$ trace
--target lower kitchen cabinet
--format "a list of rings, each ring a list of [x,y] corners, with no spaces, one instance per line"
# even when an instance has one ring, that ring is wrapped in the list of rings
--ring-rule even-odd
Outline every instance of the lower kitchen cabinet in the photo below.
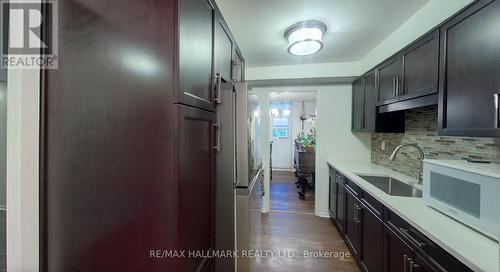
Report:
[[[331,166],[330,167],[330,203],[336,203],[336,214],[330,214],[353,257],[364,272],[403,272],[440,272],[451,271],[470,272],[470,269],[423,234],[372,196]]]
[[[337,227],[341,233],[342,234],[346,233],[345,232],[346,220],[346,191],[344,185],[341,183],[337,182],[337,192],[336,196],[337,196],[336,200],[337,206],[337,217],[335,221]]]
[[[360,239],[359,238],[360,230],[359,225],[360,227],[360,219],[359,221],[361,207],[359,202],[354,193],[346,185],[346,208],[345,206],[346,213],[345,232],[345,236],[347,244],[350,249],[353,256],[357,258],[359,254],[359,243]]]
[[[330,217],[332,220],[336,220],[337,216],[336,217],[337,209],[336,196],[337,192],[336,175],[335,171],[331,170],[329,172],[329,211]]]
[[[360,234],[361,243],[359,258],[359,264],[364,271],[383,271],[384,263],[384,222],[376,216],[368,207],[363,204],[362,206],[362,211],[360,221]]]
[[[412,249],[391,227],[387,226],[385,229],[385,240],[384,244],[385,248],[385,253],[386,267],[385,271],[390,272],[394,272],[409,271],[410,262],[413,262],[414,255],[414,251]]]

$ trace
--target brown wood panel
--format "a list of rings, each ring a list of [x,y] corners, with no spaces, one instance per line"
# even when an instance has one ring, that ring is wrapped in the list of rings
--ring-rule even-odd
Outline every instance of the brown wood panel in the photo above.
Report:
[[[404,62],[404,72],[403,87],[400,94],[400,100],[408,99],[429,94],[434,94],[438,92],[439,57],[439,30],[437,30],[432,33],[419,40],[406,49],[403,54]]]
[[[179,86],[176,98],[176,102],[208,110],[215,111],[214,96],[213,92],[214,88],[213,59],[215,8],[211,0],[177,0],[179,13],[178,48],[178,64]]]
[[[175,22],[173,1],[147,0],[68,0],[59,2],[59,70],[45,71],[43,86],[43,100],[42,187],[42,270],[54,272],[81,271],[172,271],[167,259],[157,260],[149,258],[149,249],[168,249],[173,247],[173,151],[172,103],[173,85],[173,46]]]
[[[215,174],[214,168],[215,164],[215,158],[214,147],[215,143],[214,132],[214,125],[216,121],[216,113],[181,105],[176,105],[175,142],[175,173],[176,179],[174,191],[175,204],[177,216],[175,222],[176,248],[183,250],[209,250],[214,249],[215,196],[215,186],[214,182]],[[198,258],[186,258],[179,260],[179,271],[198,271],[209,260]]]
[[[498,41],[500,37],[500,33],[497,29],[500,22],[500,1],[482,0],[477,2],[441,27],[441,49],[439,117],[440,134],[467,136],[477,136],[496,137],[500,136],[500,130],[494,104],[494,93],[500,93],[500,81],[498,76],[500,72],[500,50],[498,50]]]

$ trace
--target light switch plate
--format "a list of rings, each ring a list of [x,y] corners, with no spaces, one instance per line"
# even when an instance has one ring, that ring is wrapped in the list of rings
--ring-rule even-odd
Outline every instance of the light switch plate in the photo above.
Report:
[[[382,151],[385,151],[386,147],[386,145],[385,141],[382,141],[381,143],[381,147],[380,147]]]

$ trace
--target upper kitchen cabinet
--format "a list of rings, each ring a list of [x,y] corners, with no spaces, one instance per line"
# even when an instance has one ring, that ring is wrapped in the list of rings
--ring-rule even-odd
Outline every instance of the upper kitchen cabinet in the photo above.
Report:
[[[352,87],[353,85],[352,94],[352,131],[363,131],[364,127],[363,123],[365,114],[364,109],[364,103],[365,99],[364,94],[364,81],[363,77],[360,77],[354,81]]]
[[[403,63],[403,59],[401,55],[397,55],[379,66],[377,69],[378,77],[378,82],[377,86],[378,92],[378,104],[383,105],[399,101],[397,96],[398,96],[400,88],[400,84],[402,81]]]
[[[441,27],[440,72],[439,123],[440,135],[500,137],[499,97],[500,91],[500,52],[499,48],[500,34],[498,27],[500,23],[500,2],[493,0],[480,0],[449,21]]]
[[[439,58],[439,31],[437,30],[419,40],[403,51],[403,69],[404,74],[402,86],[399,91],[398,95],[401,101],[402,100],[438,93],[438,80]]]
[[[439,64],[439,30],[435,30],[416,41],[388,60],[377,68],[378,74],[378,81],[377,86],[379,95],[378,102],[380,112],[390,112],[403,110],[430,105],[437,104]]]
[[[215,104],[214,85],[215,81],[212,68],[213,52],[213,47],[215,7],[213,3],[209,0],[178,0],[179,37],[178,46],[179,53],[178,60],[178,73],[179,81],[177,91],[176,102],[208,110],[215,111]]]
[[[233,50],[233,42],[231,38],[231,35],[227,27],[222,18],[219,14],[216,19],[215,28],[215,44],[214,59],[215,69],[214,67],[217,89],[221,81],[226,83],[231,81],[232,60]]]
[[[404,132],[405,120],[405,116],[403,111],[398,111],[386,113],[377,113],[377,108],[376,103],[377,99],[376,84],[376,76],[375,71],[370,71],[353,82],[352,121],[351,132],[388,132],[399,133]]]

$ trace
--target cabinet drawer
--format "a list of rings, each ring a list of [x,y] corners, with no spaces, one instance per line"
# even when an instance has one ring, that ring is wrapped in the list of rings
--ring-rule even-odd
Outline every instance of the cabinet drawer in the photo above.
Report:
[[[368,193],[363,191],[362,190],[361,197],[361,202],[369,209],[381,220],[382,220],[383,216],[384,207],[382,203],[381,203]]]
[[[472,271],[450,254],[436,244],[405,221],[400,217],[392,212],[387,212],[386,215],[387,219],[386,223],[388,227],[392,229],[419,253],[439,271]]]
[[[361,189],[359,186],[350,180],[346,178],[345,180],[346,188],[353,193],[353,195],[357,198],[359,198],[360,197]]]

